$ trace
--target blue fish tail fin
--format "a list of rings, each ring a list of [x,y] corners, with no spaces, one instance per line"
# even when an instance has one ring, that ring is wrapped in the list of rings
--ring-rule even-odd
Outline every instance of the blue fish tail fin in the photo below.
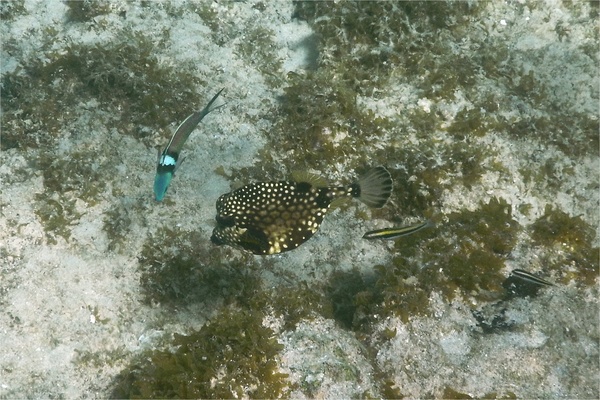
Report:
[[[223,87],[216,95],[214,95],[202,112],[205,115],[213,111],[222,107],[228,103],[225,102],[223,103],[218,105],[214,105],[216,100],[224,89]]]

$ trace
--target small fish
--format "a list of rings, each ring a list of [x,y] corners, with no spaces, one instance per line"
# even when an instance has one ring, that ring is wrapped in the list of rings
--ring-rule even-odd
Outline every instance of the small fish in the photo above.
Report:
[[[515,269],[511,271],[511,275],[520,279],[528,283],[535,284],[541,286],[554,286],[553,284],[528,272],[520,269]]]
[[[536,296],[538,292],[542,287],[549,286],[554,286],[553,284],[526,271],[519,269],[514,269],[506,279],[502,282],[502,286],[506,289],[506,298]]]
[[[380,208],[386,204],[392,189],[392,178],[385,167],[376,167],[368,172],[356,182],[346,187],[341,186],[335,187],[318,186],[304,181],[297,182],[293,181],[265,182],[250,184],[220,197],[216,203],[217,213],[216,217],[217,225],[211,237],[212,242],[218,245],[228,245],[237,247],[259,255],[276,254],[294,249],[309,239],[318,229],[332,202],[338,199],[353,197],[357,198],[369,207]]]
[[[158,155],[157,168],[154,184],[155,201],[162,201],[169,186],[170,182],[181,162],[178,162],[178,158],[184,144],[192,132],[207,114],[214,110],[223,106],[223,104],[212,108],[214,102],[224,89],[221,89],[210,101],[205,108],[190,115],[179,125],[165,149]]]
[[[433,222],[427,220],[427,221],[420,223],[402,227],[394,228],[387,228],[370,231],[365,233],[363,236],[364,239],[374,240],[375,239],[394,239],[414,233],[420,230],[425,228],[434,226]]]

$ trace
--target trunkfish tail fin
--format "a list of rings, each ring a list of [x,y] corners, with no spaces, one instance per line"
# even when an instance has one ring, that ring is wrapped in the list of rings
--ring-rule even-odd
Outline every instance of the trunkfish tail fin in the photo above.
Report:
[[[382,208],[387,202],[391,194],[393,183],[390,173],[384,166],[378,166],[380,167],[373,168],[360,178],[356,184],[358,190],[353,195],[366,205],[373,208]]]

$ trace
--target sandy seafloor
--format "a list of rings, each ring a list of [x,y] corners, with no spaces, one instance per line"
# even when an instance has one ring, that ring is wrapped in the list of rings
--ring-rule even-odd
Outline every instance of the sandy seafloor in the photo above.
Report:
[[[209,247],[216,198],[232,189],[226,173],[255,165],[260,151],[270,151],[263,133],[271,128],[271,121],[260,116],[277,107],[285,85],[268,85],[259,64],[239,54],[245,33],[259,26],[272,32],[270,50],[280,61],[280,77],[319,67],[326,54],[310,55],[320,45],[307,22],[293,19],[294,5],[287,1],[206,2],[223,25],[230,27],[229,38],[216,43],[210,35],[211,28],[185,3],[112,2],[104,13],[82,22],[67,21],[67,5],[59,1],[26,1],[0,23],[2,76],[27,73],[27,63],[69,51],[68,44],[108,43],[126,27],[156,41],[156,59],[160,63],[186,70],[207,84],[196,88],[200,106],[222,87],[227,105],[206,118],[184,146],[185,160],[163,203],[155,203],[152,196],[156,149],[164,144],[173,125],[145,140],[121,133],[114,114],[89,97],[69,112],[69,119],[57,115],[53,140],[34,146],[3,146],[0,174],[2,189],[0,223],[0,398],[103,398],[111,394],[113,378],[144,350],[167,348],[170,335],[199,330],[209,318],[218,319],[222,302],[217,298],[166,310],[143,301],[140,286],[140,255],[146,241],[166,226],[184,236],[193,231],[206,240],[206,249],[238,263],[249,258],[238,250]],[[279,369],[288,375],[290,397],[347,398],[383,395],[382,379],[387,381],[403,395],[412,398],[449,396],[454,393],[473,396],[491,395],[524,398],[600,398],[598,278],[590,286],[573,281],[543,289],[538,296],[512,299],[508,317],[519,329],[483,335],[473,317],[474,300],[464,293],[449,302],[434,290],[428,298],[430,312],[404,321],[392,316],[369,326],[372,336],[395,331],[386,341],[363,336],[326,317],[307,318],[286,331],[275,314],[264,321],[282,347],[276,360]],[[592,245],[598,247],[599,163],[597,141],[588,150],[569,155],[535,137],[515,139],[500,129],[475,139],[497,151],[506,175],[491,170],[470,187],[457,185],[440,193],[439,214],[475,209],[479,203],[497,195],[512,204],[515,220],[524,228],[540,217],[548,203],[573,217],[579,216],[596,230]],[[599,28],[587,2],[576,15],[560,1],[537,2],[530,8],[523,2],[492,1],[472,19],[478,33],[505,39],[508,48],[519,50],[521,57],[513,59],[535,71],[538,79],[546,79],[558,106],[598,119],[598,60],[587,57],[578,49]],[[266,287],[324,281],[333,270],[367,269],[391,261],[392,244],[361,241],[359,232],[393,224],[385,220],[357,220],[352,209],[329,214],[317,236],[293,252],[254,260],[269,272],[257,272]],[[93,203],[74,197],[75,213],[64,234],[49,231],[36,209],[45,190],[42,167],[34,161],[46,153],[68,161],[70,154],[83,149],[99,157],[88,161],[99,168],[109,165],[111,173],[94,175],[100,192]],[[404,84],[396,91],[380,91],[376,97],[359,98],[375,115],[389,118],[417,107],[428,113],[433,104]],[[104,228],[107,215],[116,206],[128,211],[126,235],[116,249]],[[512,268],[544,270],[527,246],[516,244],[502,272],[506,277]],[[542,168],[548,158],[559,164],[554,181],[530,189],[519,171]],[[439,107],[449,121],[469,100],[456,96]],[[354,175],[346,166],[337,164],[327,176],[334,179]],[[527,59],[528,52],[548,52],[547,62],[539,63]],[[465,29],[465,39],[454,48],[463,52],[473,31]],[[398,139],[419,148],[418,137],[408,135]],[[294,157],[272,161],[293,169]],[[2,135],[11,128],[3,109]],[[441,147],[456,139],[441,132]],[[368,160],[370,149],[354,149]],[[399,159],[389,161],[393,169],[403,164]],[[505,86],[492,87],[502,98]],[[527,202],[529,213],[516,211]],[[154,243],[172,250],[176,244]],[[530,112],[525,102],[519,112]],[[253,180],[261,179],[254,169]],[[225,174],[214,172],[222,166]]]

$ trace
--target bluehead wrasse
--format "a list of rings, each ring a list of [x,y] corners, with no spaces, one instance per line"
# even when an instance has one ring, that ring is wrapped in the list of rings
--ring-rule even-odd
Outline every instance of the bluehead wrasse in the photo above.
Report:
[[[520,269],[515,269],[511,271],[511,276],[517,277],[518,278],[526,282],[536,284],[540,286],[554,286],[553,284],[528,272]]]
[[[371,240],[376,239],[394,239],[408,235],[416,232],[420,230],[425,228],[434,226],[434,223],[428,220],[427,221],[420,223],[402,227],[394,228],[396,227],[380,229],[371,231],[364,234],[362,238]]]
[[[184,144],[192,132],[207,114],[223,106],[223,104],[213,107],[215,101],[224,89],[221,89],[209,102],[202,110],[193,113],[186,118],[178,127],[164,150],[158,154],[157,167],[154,183],[154,192],[156,201],[162,201],[176,170],[182,163],[177,161]]]

